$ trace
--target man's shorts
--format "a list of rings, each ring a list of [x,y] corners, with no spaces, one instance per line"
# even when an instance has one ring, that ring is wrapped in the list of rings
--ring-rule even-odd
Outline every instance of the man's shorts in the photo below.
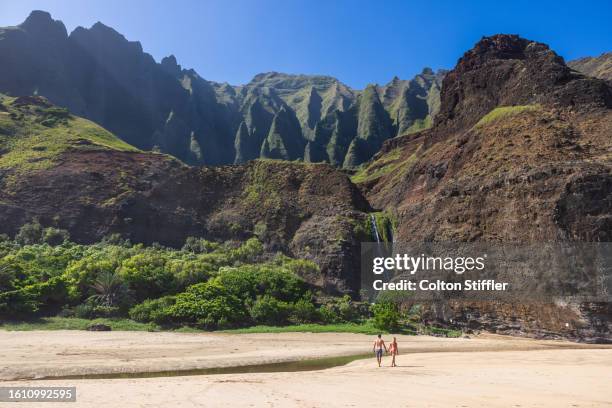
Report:
[[[383,356],[383,350],[381,349],[377,349],[376,352],[376,356],[380,358]]]

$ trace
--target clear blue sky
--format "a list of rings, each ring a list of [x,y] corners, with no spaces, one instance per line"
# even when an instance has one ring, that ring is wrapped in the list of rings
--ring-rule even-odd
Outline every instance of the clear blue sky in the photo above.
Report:
[[[247,82],[257,73],[270,71],[332,75],[351,86],[361,88],[371,82],[386,83],[396,74],[401,78],[410,78],[425,66],[435,68],[452,68],[460,56],[482,36],[497,33],[517,33],[524,37],[547,43],[567,60],[612,51],[612,1],[442,1],[246,0],[176,0],[172,1],[112,0],[93,1],[89,0],[0,0],[0,26],[15,25],[23,21],[33,8],[50,11],[54,18],[62,20],[70,31],[79,25],[89,27],[98,20],[114,28],[131,40],[138,40],[157,61],[172,53],[185,68],[193,68],[205,79],[241,84]]]

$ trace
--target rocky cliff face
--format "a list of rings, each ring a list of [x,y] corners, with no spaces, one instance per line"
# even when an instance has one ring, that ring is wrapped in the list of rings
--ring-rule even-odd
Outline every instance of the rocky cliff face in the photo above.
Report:
[[[567,65],[571,68],[584,74],[593,77],[610,81],[612,81],[612,52],[608,52],[596,57],[588,57],[580,58],[575,60],[569,61]]]
[[[336,166],[354,167],[371,158],[385,140],[400,134],[428,127],[437,110],[442,73],[426,70],[409,82],[396,79],[386,86],[371,86],[363,91],[353,90],[332,77],[270,73],[257,75],[250,83],[242,86],[212,83],[201,78],[195,71],[183,69],[172,55],[158,63],[143,50],[140,43],[129,41],[110,27],[97,23],[88,29],[79,27],[68,35],[62,22],[53,20],[47,12],[35,11],[20,26],[0,29],[0,55],[4,61],[0,68],[0,91],[13,95],[41,95],[81,116],[89,118],[140,149],[162,151],[191,164],[220,164],[241,163],[258,157],[331,163]]]
[[[612,237],[612,90],[605,81],[584,76],[573,71],[548,46],[511,35],[497,35],[484,38],[462,57],[455,68],[446,75],[442,85],[440,110],[432,129],[388,141],[364,170],[355,176],[373,207],[386,210],[395,215],[397,227],[395,234],[397,241],[474,241],[528,243],[547,241],[610,241]],[[560,311],[557,320],[535,312],[540,306],[534,304],[531,311],[522,310],[519,320],[539,319],[535,325],[545,332],[548,328],[554,332],[565,315]],[[496,306],[481,305],[482,315],[505,331],[500,321],[511,322],[513,307],[505,307],[494,313]],[[598,337],[586,332],[594,327],[589,322],[589,308],[578,305],[570,308],[589,330],[573,332],[572,337]],[[454,305],[453,311],[444,317],[459,320],[461,307]],[[597,330],[610,334],[609,316]],[[523,331],[536,335],[532,325],[523,325]],[[508,332],[517,328],[507,324]]]
[[[309,281],[331,292],[355,291],[359,283],[359,246],[370,205],[346,176],[327,164],[302,164],[260,159],[241,166],[191,167],[167,155],[139,151],[93,123],[77,117],[39,97],[4,98],[0,101],[0,232],[13,236],[23,224],[36,218],[44,225],[54,225],[68,230],[75,241],[86,243],[94,242],[111,233],[117,233],[136,242],[151,243],[180,247],[189,235],[215,240],[243,240],[253,236],[259,237],[270,254],[278,251],[315,261],[321,268],[321,275],[304,277]]]

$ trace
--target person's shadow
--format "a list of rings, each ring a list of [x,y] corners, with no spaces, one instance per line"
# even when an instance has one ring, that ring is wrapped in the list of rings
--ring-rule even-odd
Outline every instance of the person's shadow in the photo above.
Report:
[[[397,363],[395,367],[412,368],[423,368],[426,366],[415,366],[403,365],[399,365]]]

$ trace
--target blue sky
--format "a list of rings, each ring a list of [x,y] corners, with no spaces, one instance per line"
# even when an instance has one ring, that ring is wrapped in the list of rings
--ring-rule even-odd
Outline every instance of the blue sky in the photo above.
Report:
[[[83,0],[0,0],[0,26],[15,25],[23,21],[33,8],[50,11],[54,18],[62,20],[70,31],[79,25],[89,27],[98,20],[114,28],[131,40],[138,40],[157,61],[172,53],[185,68],[193,68],[206,79],[237,84],[248,82],[256,73],[271,71],[333,75],[354,88],[362,88],[370,82],[387,83],[395,74],[401,78],[410,78],[425,66],[435,68],[452,68],[460,56],[484,35],[499,33],[517,33],[524,37],[547,43],[567,60],[612,51],[612,1],[448,1],[240,0],[176,0],[172,1],[110,0],[99,1]]]

